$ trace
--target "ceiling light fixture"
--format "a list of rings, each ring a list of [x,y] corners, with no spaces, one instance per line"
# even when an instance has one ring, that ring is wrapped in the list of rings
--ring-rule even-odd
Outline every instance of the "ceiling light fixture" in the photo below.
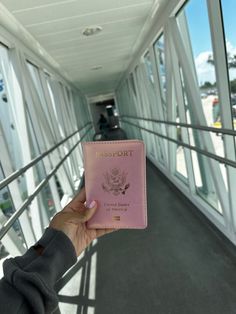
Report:
[[[83,31],[82,34],[85,36],[90,36],[95,35],[101,32],[102,31],[102,27],[100,26],[88,26],[90,27],[86,27]]]

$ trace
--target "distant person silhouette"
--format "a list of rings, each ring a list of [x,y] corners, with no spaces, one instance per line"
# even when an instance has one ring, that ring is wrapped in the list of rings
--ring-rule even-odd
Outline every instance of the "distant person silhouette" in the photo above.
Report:
[[[98,122],[100,131],[103,133],[105,132],[108,127],[108,123],[107,120],[103,114],[100,114],[100,118]]]

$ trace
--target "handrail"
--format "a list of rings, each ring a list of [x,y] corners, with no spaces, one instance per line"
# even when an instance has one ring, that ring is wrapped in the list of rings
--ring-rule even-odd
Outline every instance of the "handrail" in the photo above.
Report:
[[[147,121],[164,124],[169,125],[178,126],[195,129],[200,130],[217,133],[220,133],[228,135],[236,136],[236,131],[230,129],[220,128],[211,127],[198,125],[194,125],[180,122],[176,122],[161,120],[149,118],[140,117],[127,115],[121,115],[120,118],[121,120],[124,116],[124,118],[129,118],[134,119]]]
[[[43,188],[48,182],[50,179],[59,168],[66,159],[72,152],[92,128],[92,125],[80,139],[70,150],[62,159],[50,172],[47,177],[40,182],[37,186],[34,191],[23,203],[19,209],[15,211],[12,215],[3,225],[0,231],[0,241],[12,226],[14,223],[24,211],[37,195]]]
[[[0,189],[1,189],[6,186],[10,183],[16,179],[30,168],[40,161],[45,157],[50,154],[50,153],[61,145],[69,139],[89,125],[92,123],[90,122],[86,124],[83,127],[78,130],[74,132],[66,138],[59,142],[51,148],[40,155],[36,157],[26,165],[12,173],[12,174],[0,181]]]
[[[141,129],[158,136],[163,138],[167,140],[175,143],[187,148],[195,151],[210,158],[214,159],[220,162],[221,163],[226,164],[235,168],[236,168],[236,162],[233,161],[226,158],[221,157],[209,152],[203,150],[197,147],[190,145],[187,144],[181,141],[173,139],[169,137],[143,127],[139,126],[138,125],[128,121],[121,119],[121,121],[134,126]]]

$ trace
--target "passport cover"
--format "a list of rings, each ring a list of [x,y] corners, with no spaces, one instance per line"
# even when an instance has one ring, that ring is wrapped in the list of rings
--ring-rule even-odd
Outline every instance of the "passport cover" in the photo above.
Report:
[[[95,214],[87,223],[88,228],[93,228],[142,229],[147,227],[147,213],[146,190],[146,168],[145,151],[144,142],[137,140],[124,140],[120,141],[114,141],[84,142],[83,145],[85,175],[86,202],[89,204],[95,199],[98,204],[98,208]]]

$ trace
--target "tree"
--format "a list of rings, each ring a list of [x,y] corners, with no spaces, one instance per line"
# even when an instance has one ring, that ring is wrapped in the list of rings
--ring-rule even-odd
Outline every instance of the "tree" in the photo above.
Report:
[[[231,81],[230,80],[230,85],[231,91],[232,93],[236,93],[236,79],[235,79]]]
[[[232,53],[227,53],[228,65],[229,70],[231,68],[236,68],[236,55],[230,54]],[[207,63],[214,65],[214,61],[213,54],[209,54],[208,57]]]
[[[213,83],[212,85],[209,81],[208,81],[204,82],[204,84],[200,87],[204,89],[212,88],[213,87]]]

